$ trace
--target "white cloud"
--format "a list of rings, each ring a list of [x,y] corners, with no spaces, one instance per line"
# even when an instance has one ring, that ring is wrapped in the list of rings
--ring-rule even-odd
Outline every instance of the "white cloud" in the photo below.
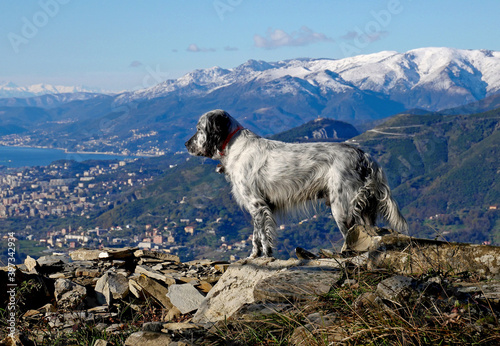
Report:
[[[317,33],[305,26],[302,26],[299,30],[289,34],[283,30],[279,29],[272,30],[270,27],[267,31],[266,37],[256,34],[254,36],[254,43],[256,47],[270,49],[286,46],[303,46],[319,42],[334,42],[334,40],[322,33]]]
[[[186,50],[189,52],[213,52],[217,51],[213,48],[204,48],[197,46],[199,45],[194,44],[190,44]]]

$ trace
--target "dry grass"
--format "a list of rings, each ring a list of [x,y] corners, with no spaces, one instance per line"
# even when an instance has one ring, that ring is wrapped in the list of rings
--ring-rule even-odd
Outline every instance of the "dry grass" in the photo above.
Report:
[[[334,285],[329,293],[306,303],[295,302],[289,311],[242,321],[226,321],[218,325],[209,344],[216,345],[412,345],[500,345],[499,305],[484,299],[479,299],[473,295],[457,294],[451,284],[455,278],[447,277],[440,273],[429,273],[414,278],[420,286],[403,302],[382,301],[368,302],[366,298],[375,291],[379,282],[393,275],[386,271],[360,271],[349,274],[351,284],[343,284],[348,275]],[[318,312],[325,316],[334,316],[334,323],[326,326],[313,323],[306,317]],[[468,276],[464,275],[461,280]]]

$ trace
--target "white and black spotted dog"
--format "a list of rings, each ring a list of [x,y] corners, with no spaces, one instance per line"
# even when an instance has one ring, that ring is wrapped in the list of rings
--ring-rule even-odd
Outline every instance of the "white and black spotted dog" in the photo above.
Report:
[[[185,144],[190,154],[220,160],[221,168],[232,185],[232,191],[238,203],[252,215],[254,225],[252,258],[261,256],[270,257],[272,253],[273,241],[276,236],[276,221],[275,216],[304,206],[311,201],[323,200],[330,206],[334,218],[345,239],[348,230],[355,224],[374,225],[379,214],[395,229],[406,233],[408,229],[407,222],[401,214],[392,196],[383,171],[372,157],[358,148],[342,143],[286,143],[263,138],[246,129],[226,112],[222,110],[213,110],[201,116],[197,125],[197,132]]]

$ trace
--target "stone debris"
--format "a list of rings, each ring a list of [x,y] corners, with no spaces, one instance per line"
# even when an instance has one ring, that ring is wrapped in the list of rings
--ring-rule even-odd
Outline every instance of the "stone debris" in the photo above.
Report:
[[[495,304],[500,304],[499,261],[499,249],[491,246],[483,248],[466,245],[454,245],[454,253],[466,255],[471,264],[452,258],[462,269],[473,269],[473,263],[477,264],[477,272],[483,275],[483,281],[448,283],[442,276],[434,275],[425,280],[417,280],[409,276],[426,267],[421,255],[408,246],[409,237],[376,227],[356,226],[349,231],[343,254],[322,250],[319,256],[297,247],[298,259],[280,260],[265,258],[243,260],[233,263],[205,260],[198,260],[182,263],[176,255],[134,248],[101,249],[97,250],[79,249],[65,256],[44,256],[36,259],[29,256],[15,271],[16,283],[31,282],[30,294],[20,318],[30,324],[43,319],[53,331],[70,332],[81,323],[94,323],[96,329],[110,334],[125,333],[129,327],[119,319],[125,313],[137,313],[147,317],[146,312],[155,310],[156,319],[142,322],[142,330],[130,334],[124,345],[199,345],[216,325],[224,321],[251,320],[259,316],[285,313],[300,314],[296,307],[298,302],[313,302],[339,288],[356,289],[360,284],[354,275],[361,269],[391,270],[392,275],[379,282],[373,292],[363,292],[352,304],[353,309],[361,311],[366,309],[389,314],[409,301],[418,301],[434,295],[453,303],[454,297],[472,296],[476,299],[488,299]],[[334,326],[339,316],[317,312],[307,315],[300,325],[291,333],[289,344],[304,345],[319,339],[334,344],[349,337],[344,329]],[[450,245],[431,242],[432,251],[426,252],[423,242],[417,242],[419,250],[429,256],[433,251],[435,261],[449,252]],[[6,281],[8,269],[4,268],[0,272],[0,282]],[[414,253],[419,265],[407,262]],[[94,345],[108,345],[106,340],[97,340]],[[381,249],[391,243],[390,251]]]
[[[198,309],[204,299],[204,297],[193,285],[189,284],[174,284],[169,287],[168,291],[167,296],[170,300],[173,306],[177,307],[183,315],[184,314],[189,313]]]

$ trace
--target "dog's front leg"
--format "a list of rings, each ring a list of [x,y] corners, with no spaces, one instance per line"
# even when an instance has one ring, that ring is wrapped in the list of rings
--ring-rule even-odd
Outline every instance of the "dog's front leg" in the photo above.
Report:
[[[253,237],[253,249],[250,258],[254,258],[262,256],[265,257],[272,257],[272,248],[276,230],[276,222],[273,214],[270,208],[265,204],[257,204],[251,212],[254,226]]]

